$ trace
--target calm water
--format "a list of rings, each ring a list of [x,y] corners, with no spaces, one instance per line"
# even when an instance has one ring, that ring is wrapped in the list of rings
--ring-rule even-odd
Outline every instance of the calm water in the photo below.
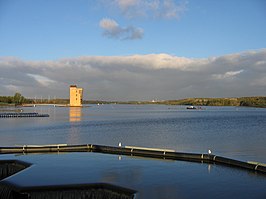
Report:
[[[49,118],[0,118],[0,145],[3,146],[32,144],[56,144],[60,143],[75,144],[95,144],[112,145],[117,146],[120,141],[124,145],[130,145],[161,148],[170,148],[178,151],[202,153],[206,153],[208,149],[212,150],[214,154],[229,157],[233,157],[242,160],[254,160],[266,163],[266,109],[226,107],[206,107],[206,110],[188,110],[183,106],[145,105],[93,105],[88,108],[71,108],[47,107],[25,108],[24,112],[35,112],[51,114]]]
[[[117,146],[120,141],[124,145],[132,145],[148,147],[167,148],[185,152],[206,153],[209,148],[214,154],[242,160],[252,160],[266,163],[266,109],[226,107],[207,107],[203,110],[186,110],[184,106],[144,105],[93,105],[88,108],[61,108],[47,107],[27,108],[23,111],[51,114],[49,118],[6,118],[0,119],[0,146],[6,146],[30,144],[55,144],[59,143],[76,144],[100,144]],[[130,188],[138,191],[138,198],[266,198],[266,176],[245,170],[241,170],[220,165],[206,164],[177,161],[167,161],[152,159],[92,153],[71,153],[67,154],[15,155],[0,155],[0,159],[17,159],[32,162],[34,166],[6,180],[25,186],[36,185],[45,185],[79,183],[105,182]]]

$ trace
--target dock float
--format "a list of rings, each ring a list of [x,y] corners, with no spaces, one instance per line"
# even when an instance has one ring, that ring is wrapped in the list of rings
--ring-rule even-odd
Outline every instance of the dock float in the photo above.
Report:
[[[23,161],[17,160],[0,160],[0,181],[7,177],[8,177],[14,174],[27,168],[31,166],[31,164]]]
[[[73,152],[91,152],[122,155],[132,156],[147,157],[160,159],[177,160],[196,162],[208,163],[219,164],[253,171],[261,173],[266,175],[266,165],[262,163],[254,162],[246,162],[232,159],[212,154],[205,154],[193,153],[175,152],[177,151],[167,149],[149,148],[130,146],[121,146],[117,147],[113,146],[95,145],[91,144],[77,145],[57,144],[59,145],[27,145],[11,147],[0,147],[0,154],[4,154],[25,153],[23,154],[32,153],[36,153]]]
[[[12,112],[14,113],[0,113],[0,118],[11,118],[26,117],[49,117],[49,114],[40,114],[35,112],[31,113],[30,112],[28,113],[24,113],[18,112],[20,113],[14,112],[16,113]]]
[[[105,199],[105,198],[110,199],[114,198],[117,199],[135,199],[136,197],[137,191],[131,189],[110,184],[106,183],[80,184],[74,184],[46,186],[35,186],[29,187],[19,186],[15,184],[4,181],[2,183],[0,180],[0,197],[7,199],[38,199],[51,198],[55,199],[70,198],[74,198]]]

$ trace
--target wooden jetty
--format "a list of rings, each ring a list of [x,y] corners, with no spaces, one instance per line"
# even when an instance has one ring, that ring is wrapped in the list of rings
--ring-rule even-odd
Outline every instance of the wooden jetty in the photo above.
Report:
[[[11,118],[26,117],[49,117],[49,114],[40,114],[35,112],[31,113],[30,111],[29,113],[15,112],[9,113],[11,112],[7,113],[0,113],[0,118]]]

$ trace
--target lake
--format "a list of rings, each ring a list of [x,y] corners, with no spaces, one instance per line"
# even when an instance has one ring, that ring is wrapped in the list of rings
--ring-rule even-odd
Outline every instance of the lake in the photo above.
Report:
[[[230,107],[208,107],[204,110],[187,110],[185,106],[143,105],[117,105],[94,105],[84,108],[46,107],[24,108],[24,112],[30,112],[47,113],[51,116],[48,118],[0,118],[0,146],[6,146],[36,144],[57,144],[61,143],[74,144],[97,144],[117,146],[120,141],[124,145],[131,145],[147,147],[166,148],[187,152],[206,153],[210,148],[214,154],[235,158],[242,160],[253,160],[266,162],[266,109],[254,108]]]
[[[210,149],[213,154],[245,161],[254,161],[266,163],[266,109],[239,107],[203,107],[199,110],[187,110],[185,106],[147,105],[123,105],[112,104],[108,105],[94,105],[82,108],[56,107],[40,107],[24,108],[24,112],[48,113],[51,117],[45,118],[0,118],[0,146],[7,146],[37,144],[96,144],[117,146],[120,141],[123,146],[128,145],[147,147],[172,149],[183,152],[206,153]],[[89,180],[91,182],[108,182],[137,190],[139,198],[193,198],[197,197],[214,198],[266,198],[266,179],[265,175],[214,164],[207,164],[178,161],[167,161],[151,159],[92,153],[70,153],[66,154],[20,155],[1,155],[0,159],[17,159],[30,162],[38,166],[26,170],[9,179],[19,183],[37,184],[36,179],[44,179],[40,183],[55,183],[59,184],[72,183],[85,183]],[[47,171],[50,175],[47,175],[40,171]],[[25,180],[25,176],[30,176]]]

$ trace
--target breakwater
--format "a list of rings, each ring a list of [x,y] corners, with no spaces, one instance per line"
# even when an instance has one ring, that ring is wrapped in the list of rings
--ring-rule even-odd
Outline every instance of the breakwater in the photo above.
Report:
[[[178,152],[174,151],[174,150],[153,148],[149,148],[130,146],[120,146],[116,147],[112,146],[96,145],[91,144],[79,145],[75,145],[59,144],[57,145],[27,145],[12,147],[0,147],[0,154],[21,153],[41,153],[64,152],[95,152],[102,153],[123,155],[134,156],[146,157],[164,159],[177,160],[190,161],[208,163],[221,164],[227,166],[233,167],[250,170],[266,174],[266,165],[261,163],[255,162],[245,162],[211,154],[190,153]]]
[[[34,113],[36,112],[32,113],[27,113],[17,112],[13,112],[11,113],[0,113],[0,118],[11,118],[26,117],[49,117],[49,114],[44,114]]]

